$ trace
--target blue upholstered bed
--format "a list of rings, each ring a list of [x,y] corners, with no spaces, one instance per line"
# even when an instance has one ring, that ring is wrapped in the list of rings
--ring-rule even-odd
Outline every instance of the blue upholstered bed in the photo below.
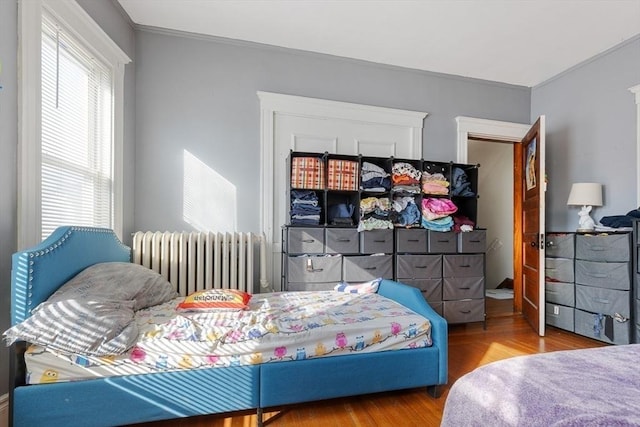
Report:
[[[268,364],[165,372],[25,386],[24,343],[13,344],[10,400],[11,420],[14,426],[112,426],[199,415],[248,410],[257,410],[260,424],[262,409],[316,400],[426,386],[437,395],[437,386],[447,382],[447,326],[445,321],[430,308],[417,289],[388,280],[382,280],[377,292],[398,302],[430,320],[433,345],[429,347]],[[85,268],[94,264],[113,261],[130,262],[130,249],[121,243],[111,230],[79,227],[61,227],[37,247],[13,254],[11,324],[16,324],[29,317],[32,309],[45,300],[59,287]]]

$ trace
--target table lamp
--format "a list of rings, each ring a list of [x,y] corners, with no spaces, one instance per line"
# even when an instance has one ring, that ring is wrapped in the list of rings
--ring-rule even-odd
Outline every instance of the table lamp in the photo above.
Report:
[[[595,230],[595,223],[590,214],[593,206],[602,206],[602,185],[597,183],[574,183],[571,188],[567,203],[569,205],[582,206],[579,214],[578,232],[587,232]]]

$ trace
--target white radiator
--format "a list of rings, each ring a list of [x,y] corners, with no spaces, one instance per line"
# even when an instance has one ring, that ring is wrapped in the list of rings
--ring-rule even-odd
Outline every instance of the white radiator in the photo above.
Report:
[[[232,233],[190,232],[135,232],[133,238],[132,261],[147,267],[159,273],[172,283],[177,291],[184,296],[199,290],[214,288],[235,289],[253,293],[258,279],[261,287],[268,288],[268,282],[266,278],[266,252],[264,235],[260,234],[238,232]]]

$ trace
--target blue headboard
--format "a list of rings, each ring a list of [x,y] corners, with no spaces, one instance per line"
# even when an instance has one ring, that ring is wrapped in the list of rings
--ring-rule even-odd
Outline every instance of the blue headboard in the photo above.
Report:
[[[45,300],[56,290],[70,279],[88,266],[102,262],[130,262],[131,256],[131,249],[120,242],[112,229],[69,226],[64,226],[56,229],[50,236],[37,246],[13,254],[12,259],[11,286],[11,321],[13,326],[29,317],[32,309]]]

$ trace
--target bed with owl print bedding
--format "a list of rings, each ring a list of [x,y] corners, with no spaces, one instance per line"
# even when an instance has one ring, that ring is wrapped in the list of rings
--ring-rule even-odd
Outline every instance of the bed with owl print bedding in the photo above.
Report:
[[[32,345],[26,350],[27,382],[31,384],[79,380],[117,375],[151,373],[172,370],[191,369],[299,361],[317,358],[424,347],[432,346],[430,321],[405,307],[376,293],[350,293],[331,291],[258,294],[252,297],[246,309],[218,309],[191,311],[183,311],[178,308],[185,298],[181,297],[136,312],[135,320],[139,334],[135,344],[126,352],[116,355],[90,355],[73,353]],[[225,291],[221,290],[213,293],[223,295]]]
[[[338,286],[335,291],[249,294],[230,290],[204,290],[181,296],[164,277],[131,261],[131,252],[110,229],[62,226],[40,244],[13,254],[11,281],[11,328],[4,333],[4,340],[11,345],[9,404],[9,422],[14,427],[60,426],[69,427],[107,427],[203,415],[255,411],[257,426],[261,426],[263,409],[319,400],[404,389],[425,387],[436,399],[447,380],[447,323],[429,306],[418,289],[385,278],[373,284]]]

